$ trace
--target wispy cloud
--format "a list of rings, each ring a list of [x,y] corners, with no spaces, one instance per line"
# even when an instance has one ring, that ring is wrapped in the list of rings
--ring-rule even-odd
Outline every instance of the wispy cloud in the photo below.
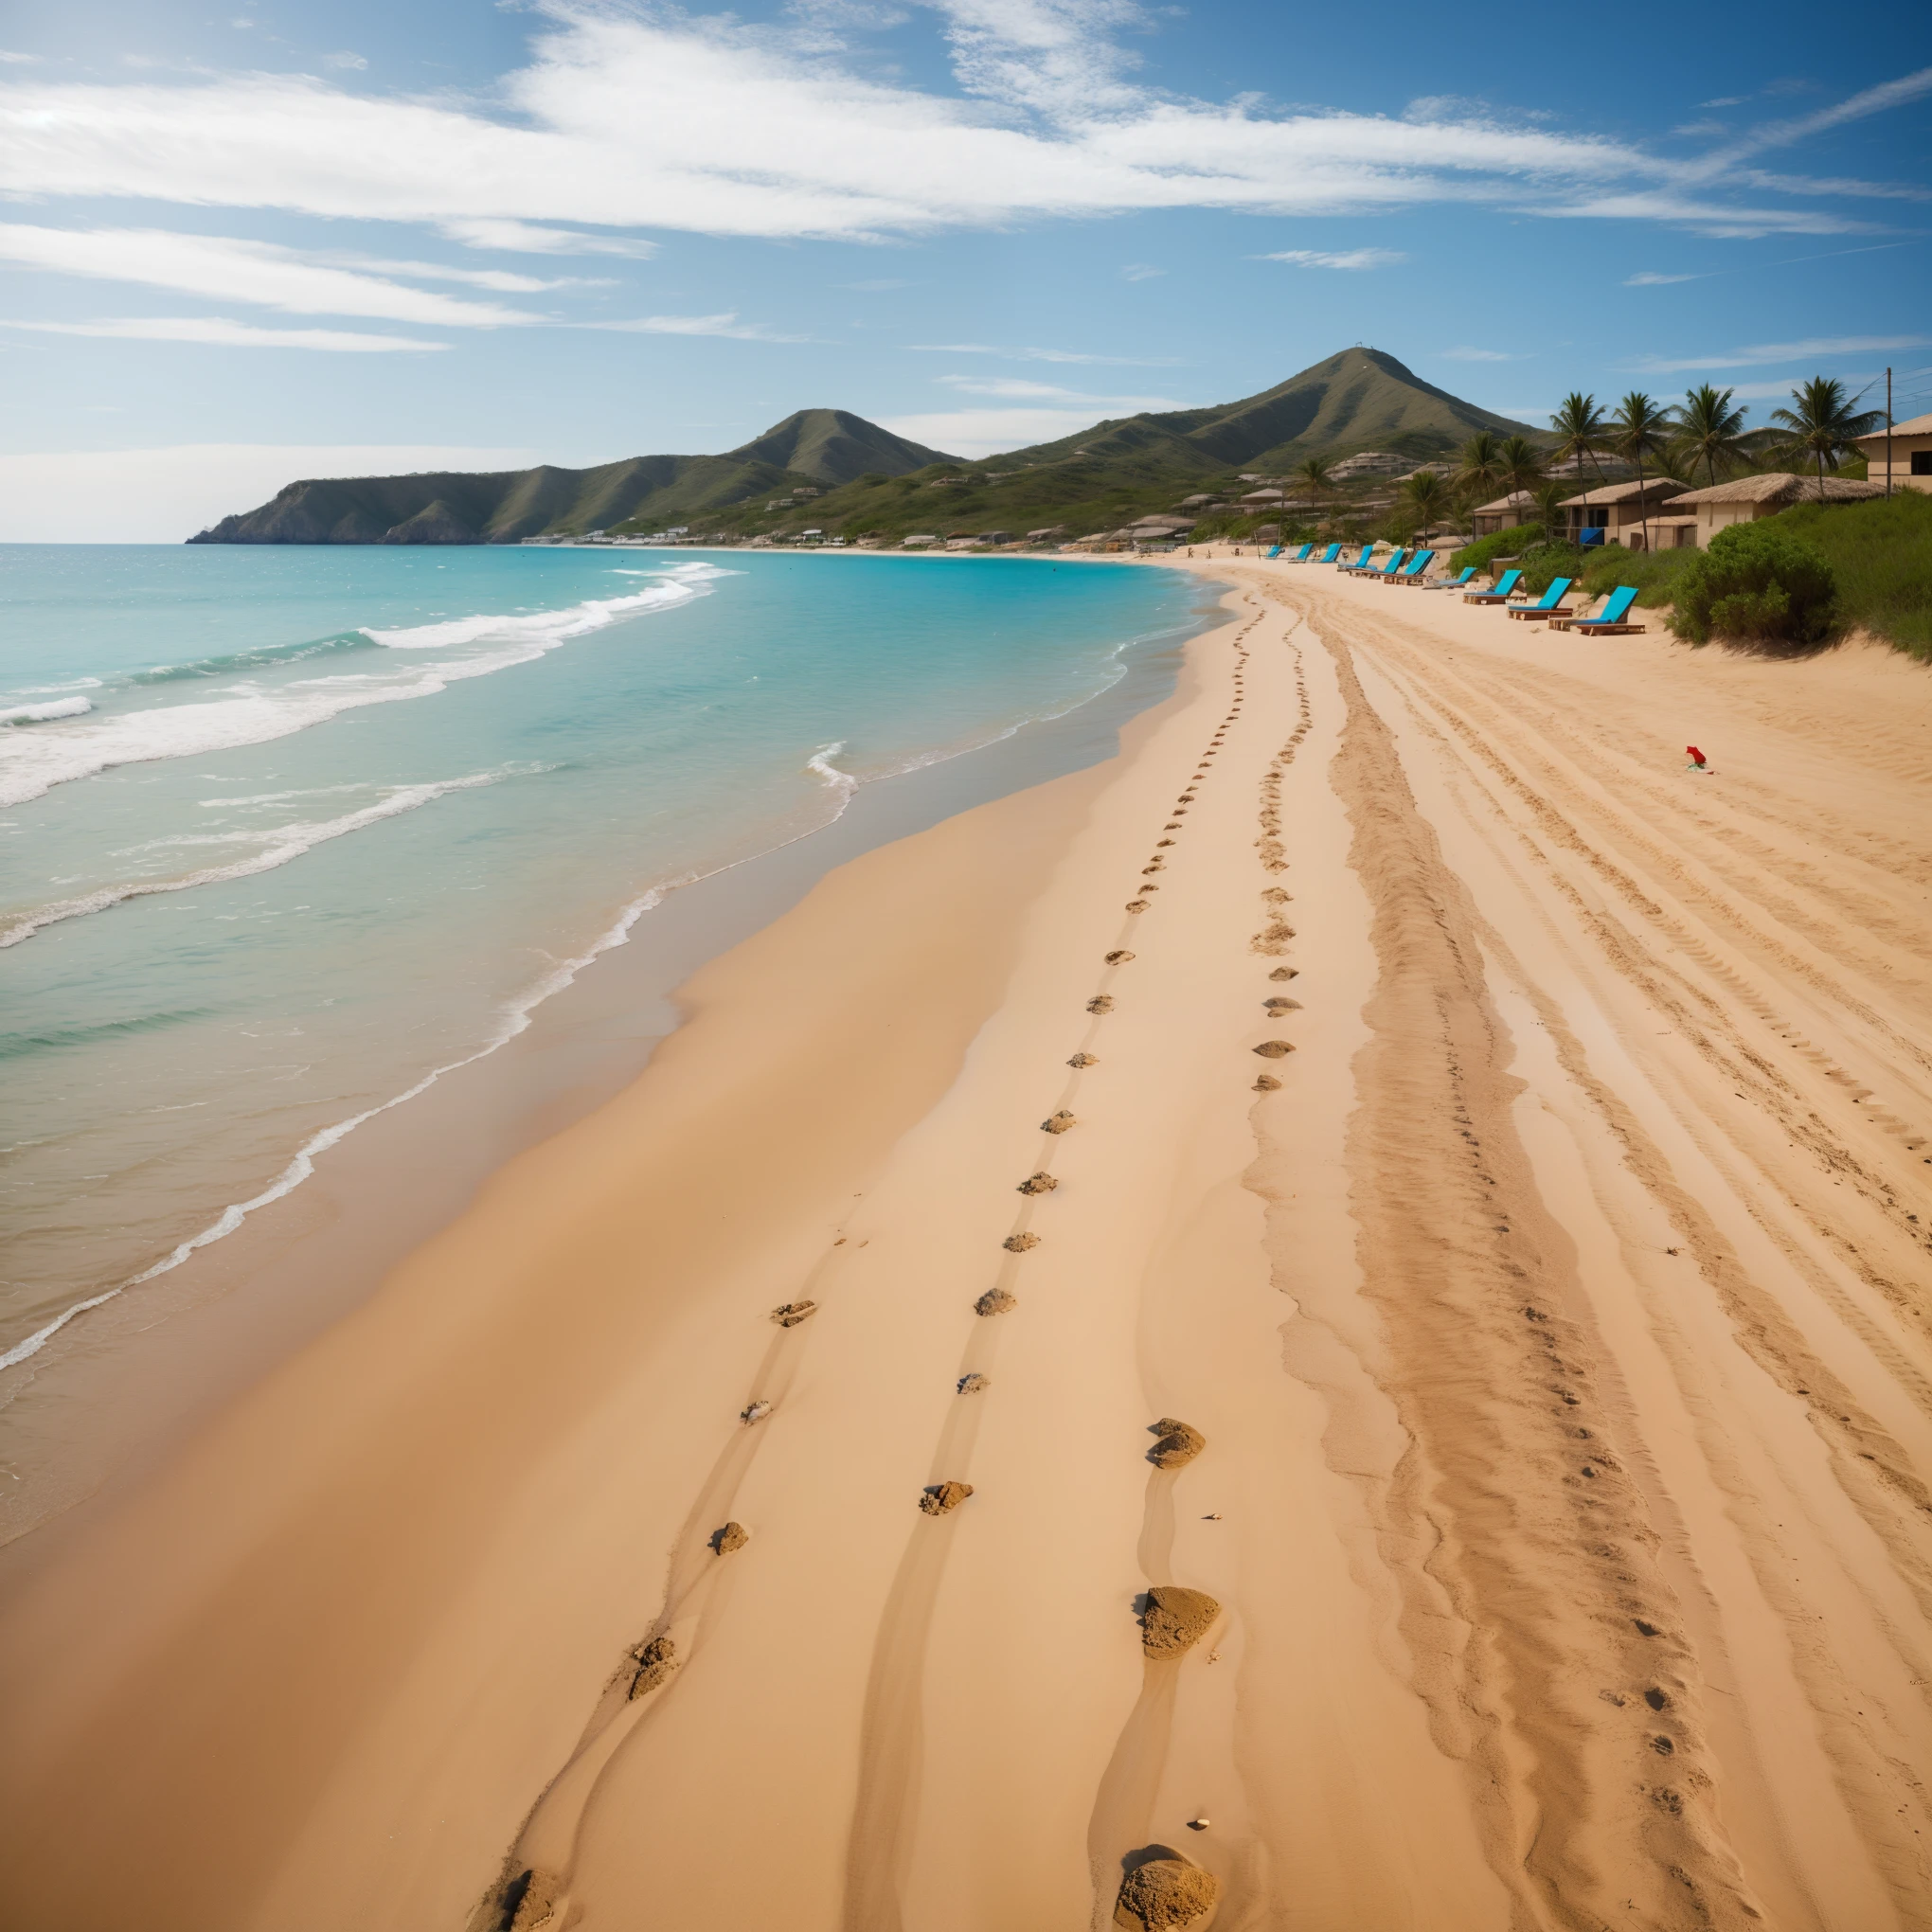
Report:
[[[1146,263],[1132,263],[1123,266],[1118,272],[1121,278],[1131,282],[1136,282],[1162,277],[1168,273],[1165,269]]]
[[[1011,378],[948,375],[935,379],[941,385],[963,394],[1014,401],[1082,402],[1099,413],[1172,410],[1189,406],[1176,399],[1141,395],[1097,395],[1046,383]]]
[[[231,348],[294,349],[331,352],[361,353],[438,351],[448,348],[446,344],[420,339],[318,329],[270,329],[221,318],[183,318],[160,317],[63,322],[0,320],[0,328],[64,335],[114,339],[164,341]]]
[[[986,355],[1012,361],[1114,367],[1171,367],[1178,365],[1179,358],[1133,358],[1034,347],[1010,348],[970,343],[915,344],[905,346],[913,352]]]
[[[808,336],[779,332],[761,323],[740,323],[735,311],[707,315],[655,315],[631,319],[589,322],[580,326],[596,330],[666,335],[720,337],[778,343],[800,343],[810,340]]]
[[[1408,257],[1401,252],[1373,247],[1364,247],[1347,251],[1291,250],[1272,252],[1252,259],[1288,263],[1301,267],[1351,271],[1363,271],[1404,261]]]
[[[596,234],[497,217],[453,217],[440,220],[441,230],[452,239],[473,247],[507,252],[544,255],[598,254],[642,259],[658,254],[661,244],[647,239]]]
[[[1804,362],[1928,347],[1932,347],[1932,335],[1912,335],[1817,337],[1784,343],[1756,345],[1720,352],[1684,357],[1646,356],[1626,366],[1634,370],[1646,373],[1672,373]]]
[[[346,71],[362,71],[367,69],[369,63],[366,57],[353,51],[344,50],[323,55],[323,63],[331,68]]]
[[[1458,347],[1440,352],[1444,359],[1475,363],[1504,363],[1530,359],[1530,352],[1507,352],[1470,347]]]
[[[143,229],[72,230],[0,223],[0,259],[80,277],[170,289],[223,301],[238,300],[292,313],[349,315],[449,327],[494,327],[544,319],[528,312],[408,288],[391,280],[319,262],[292,249],[256,242]]]
[[[1624,286],[1637,287],[1666,286],[1707,277],[1703,275],[1691,273],[1671,274],[1642,270],[1625,278]]]
[[[16,196],[157,199],[186,205],[285,208],[318,217],[433,223],[478,245],[543,252],[641,252],[617,231],[635,225],[741,236],[877,238],[1040,217],[1091,217],[1135,210],[1217,208],[1278,215],[1375,213],[1455,201],[1555,215],[1655,221],[1717,234],[1846,231],[1828,212],[1732,206],[1745,160],[1932,93],[1932,68],[1887,81],[1801,117],[1765,123],[1687,160],[1606,135],[1565,133],[1449,98],[1416,101],[1403,117],[1311,109],[1273,114],[1253,98],[1211,101],[1145,85],[1133,39],[1149,22],[1130,0],[930,0],[952,63],[953,92],[916,85],[854,54],[851,37],[883,24],[881,11],[846,0],[817,0],[777,23],[569,0],[536,0],[546,21],[525,65],[471,97],[359,93],[342,81],[254,72],[125,84],[51,80],[16,64],[0,86],[0,176]],[[1383,251],[1287,251],[1302,266],[1373,266]]]

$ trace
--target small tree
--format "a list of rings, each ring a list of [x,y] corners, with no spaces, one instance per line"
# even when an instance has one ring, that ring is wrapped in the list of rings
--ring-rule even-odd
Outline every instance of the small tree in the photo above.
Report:
[[[1551,429],[1557,438],[1553,454],[1557,461],[1574,465],[1580,478],[1583,461],[1587,457],[1596,471],[1600,488],[1604,481],[1600,456],[1608,446],[1608,435],[1604,418],[1592,394],[1570,392],[1551,418]]]
[[[1317,496],[1332,486],[1332,465],[1326,456],[1317,455],[1309,456],[1298,465],[1295,474],[1313,494]]]
[[[1643,523],[1646,552],[1652,548],[1649,528],[1646,463],[1664,451],[1671,424],[1669,413],[1647,393],[1632,391],[1623,398],[1610,425],[1613,451],[1637,468],[1644,509]]]
[[[1456,487],[1473,506],[1487,498],[1499,482],[1502,473],[1499,457],[1500,440],[1491,431],[1479,431],[1467,441],[1460,452],[1460,467],[1455,478]]]
[[[1415,529],[1426,534],[1440,525],[1449,509],[1451,493],[1442,477],[1435,472],[1424,470],[1416,473],[1404,480],[1401,492],[1402,504],[1413,518]]]
[[[1673,412],[1673,449],[1693,468],[1700,463],[1707,469],[1707,485],[1714,485],[1719,465],[1728,469],[1744,458],[1745,451],[1742,437],[1746,412],[1733,405],[1734,389],[1705,385],[1687,391],[1686,402]]]
[[[1835,472],[1842,453],[1853,445],[1853,439],[1877,428],[1884,420],[1883,412],[1857,410],[1862,396],[1848,396],[1845,385],[1834,378],[1816,377],[1792,391],[1793,408],[1773,411],[1771,420],[1789,436],[1779,451],[1786,459],[1816,462],[1819,501],[1823,500],[1822,483],[1827,467]]]

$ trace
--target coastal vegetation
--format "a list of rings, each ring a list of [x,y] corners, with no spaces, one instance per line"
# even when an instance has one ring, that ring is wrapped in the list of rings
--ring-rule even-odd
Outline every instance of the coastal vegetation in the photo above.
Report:
[[[1732,526],[1716,534],[1708,551],[1697,553],[1675,585],[1670,625],[1676,634],[1701,645],[1714,637],[1801,647],[1823,643],[1836,628],[1838,595],[1834,571],[1820,554],[1768,520]]]

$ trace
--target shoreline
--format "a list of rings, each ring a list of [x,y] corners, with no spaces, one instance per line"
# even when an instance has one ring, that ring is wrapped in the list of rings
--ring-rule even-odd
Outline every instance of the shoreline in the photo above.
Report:
[[[1119,756],[865,850],[692,975],[643,1076],[508,1162],[369,1298],[280,1365],[0,1602],[0,1834],[22,1908],[71,1932],[313,1932],[786,1923],[817,1932],[974,1932],[1012,1920],[1103,1928],[1136,1861],[1181,1858],[1219,1887],[1221,1926],[1277,1918],[1476,1932],[1549,1917],[1696,1932],[1916,1923],[1928,1867],[1932,1317],[1917,1296],[1932,1122],[1932,845],[1921,669],[1875,651],[1791,665],[1695,653],[1652,635],[1604,649],[1370,584],[1205,559],[1239,621],[1194,636],[1175,695],[1131,720]],[[1711,776],[1682,770],[1685,736],[1714,750]]]
[[[266,1192],[218,1216],[169,1258],[43,1328],[0,1377],[14,1488],[5,1495],[0,1580],[21,1562],[20,1543],[103,1485],[116,1486],[207,1413],[369,1292],[382,1272],[450,1217],[503,1161],[596,1106],[641,1072],[654,1048],[680,1022],[673,992],[695,970],[778,916],[828,870],[959,812],[1114,757],[1119,732],[1143,711],[1170,702],[1188,639],[1168,643],[1123,647],[1121,673],[1092,696],[1058,714],[1028,720],[994,738],[854,787],[832,821],[719,869],[652,891],[583,957],[564,964],[564,984],[516,1008],[522,1021],[466,1059],[432,1073],[347,1126],[328,1127],[298,1150]],[[116,1417],[115,1444],[89,1444],[79,1431],[47,1437],[38,1414],[45,1408]],[[436,1136],[445,1150],[428,1173],[410,1152],[420,1136]],[[273,1272],[277,1307],[241,1307]],[[152,1340],[156,1322],[178,1333]],[[1197,606],[1197,632],[1213,621]],[[377,1233],[349,1228],[373,1219]]]

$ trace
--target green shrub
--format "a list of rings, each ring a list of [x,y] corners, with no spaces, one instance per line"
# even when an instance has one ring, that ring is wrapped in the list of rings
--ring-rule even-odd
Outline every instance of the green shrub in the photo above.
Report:
[[[1521,552],[1522,580],[1517,587],[1519,593],[1542,594],[1557,577],[1579,580],[1589,564],[1595,561],[1598,553],[1567,543],[1536,544]]]
[[[1602,596],[1619,585],[1635,585],[1638,590],[1637,604],[1651,607],[1673,603],[1679,579],[1703,554],[1691,547],[1667,549],[1654,552],[1630,551],[1619,546],[1589,550],[1578,583],[1582,593],[1591,597]]]
[[[1838,583],[1840,615],[1845,623],[1865,627],[1900,649],[1932,661],[1932,493],[1902,489],[1892,498],[1834,505],[1801,505],[1758,526],[1784,530],[1824,557],[1833,566]]]
[[[1544,527],[1533,523],[1494,532],[1455,551],[1449,560],[1452,569],[1458,571],[1470,565],[1483,571],[1488,569],[1496,556],[1519,556],[1526,546],[1540,543]]]
[[[1802,646],[1821,643],[1831,633],[1836,617],[1836,582],[1829,561],[1775,526],[1779,519],[1734,525],[1719,532],[1709,546],[1678,579],[1671,627],[1700,645],[1713,637],[1743,641],[1765,641]]]

